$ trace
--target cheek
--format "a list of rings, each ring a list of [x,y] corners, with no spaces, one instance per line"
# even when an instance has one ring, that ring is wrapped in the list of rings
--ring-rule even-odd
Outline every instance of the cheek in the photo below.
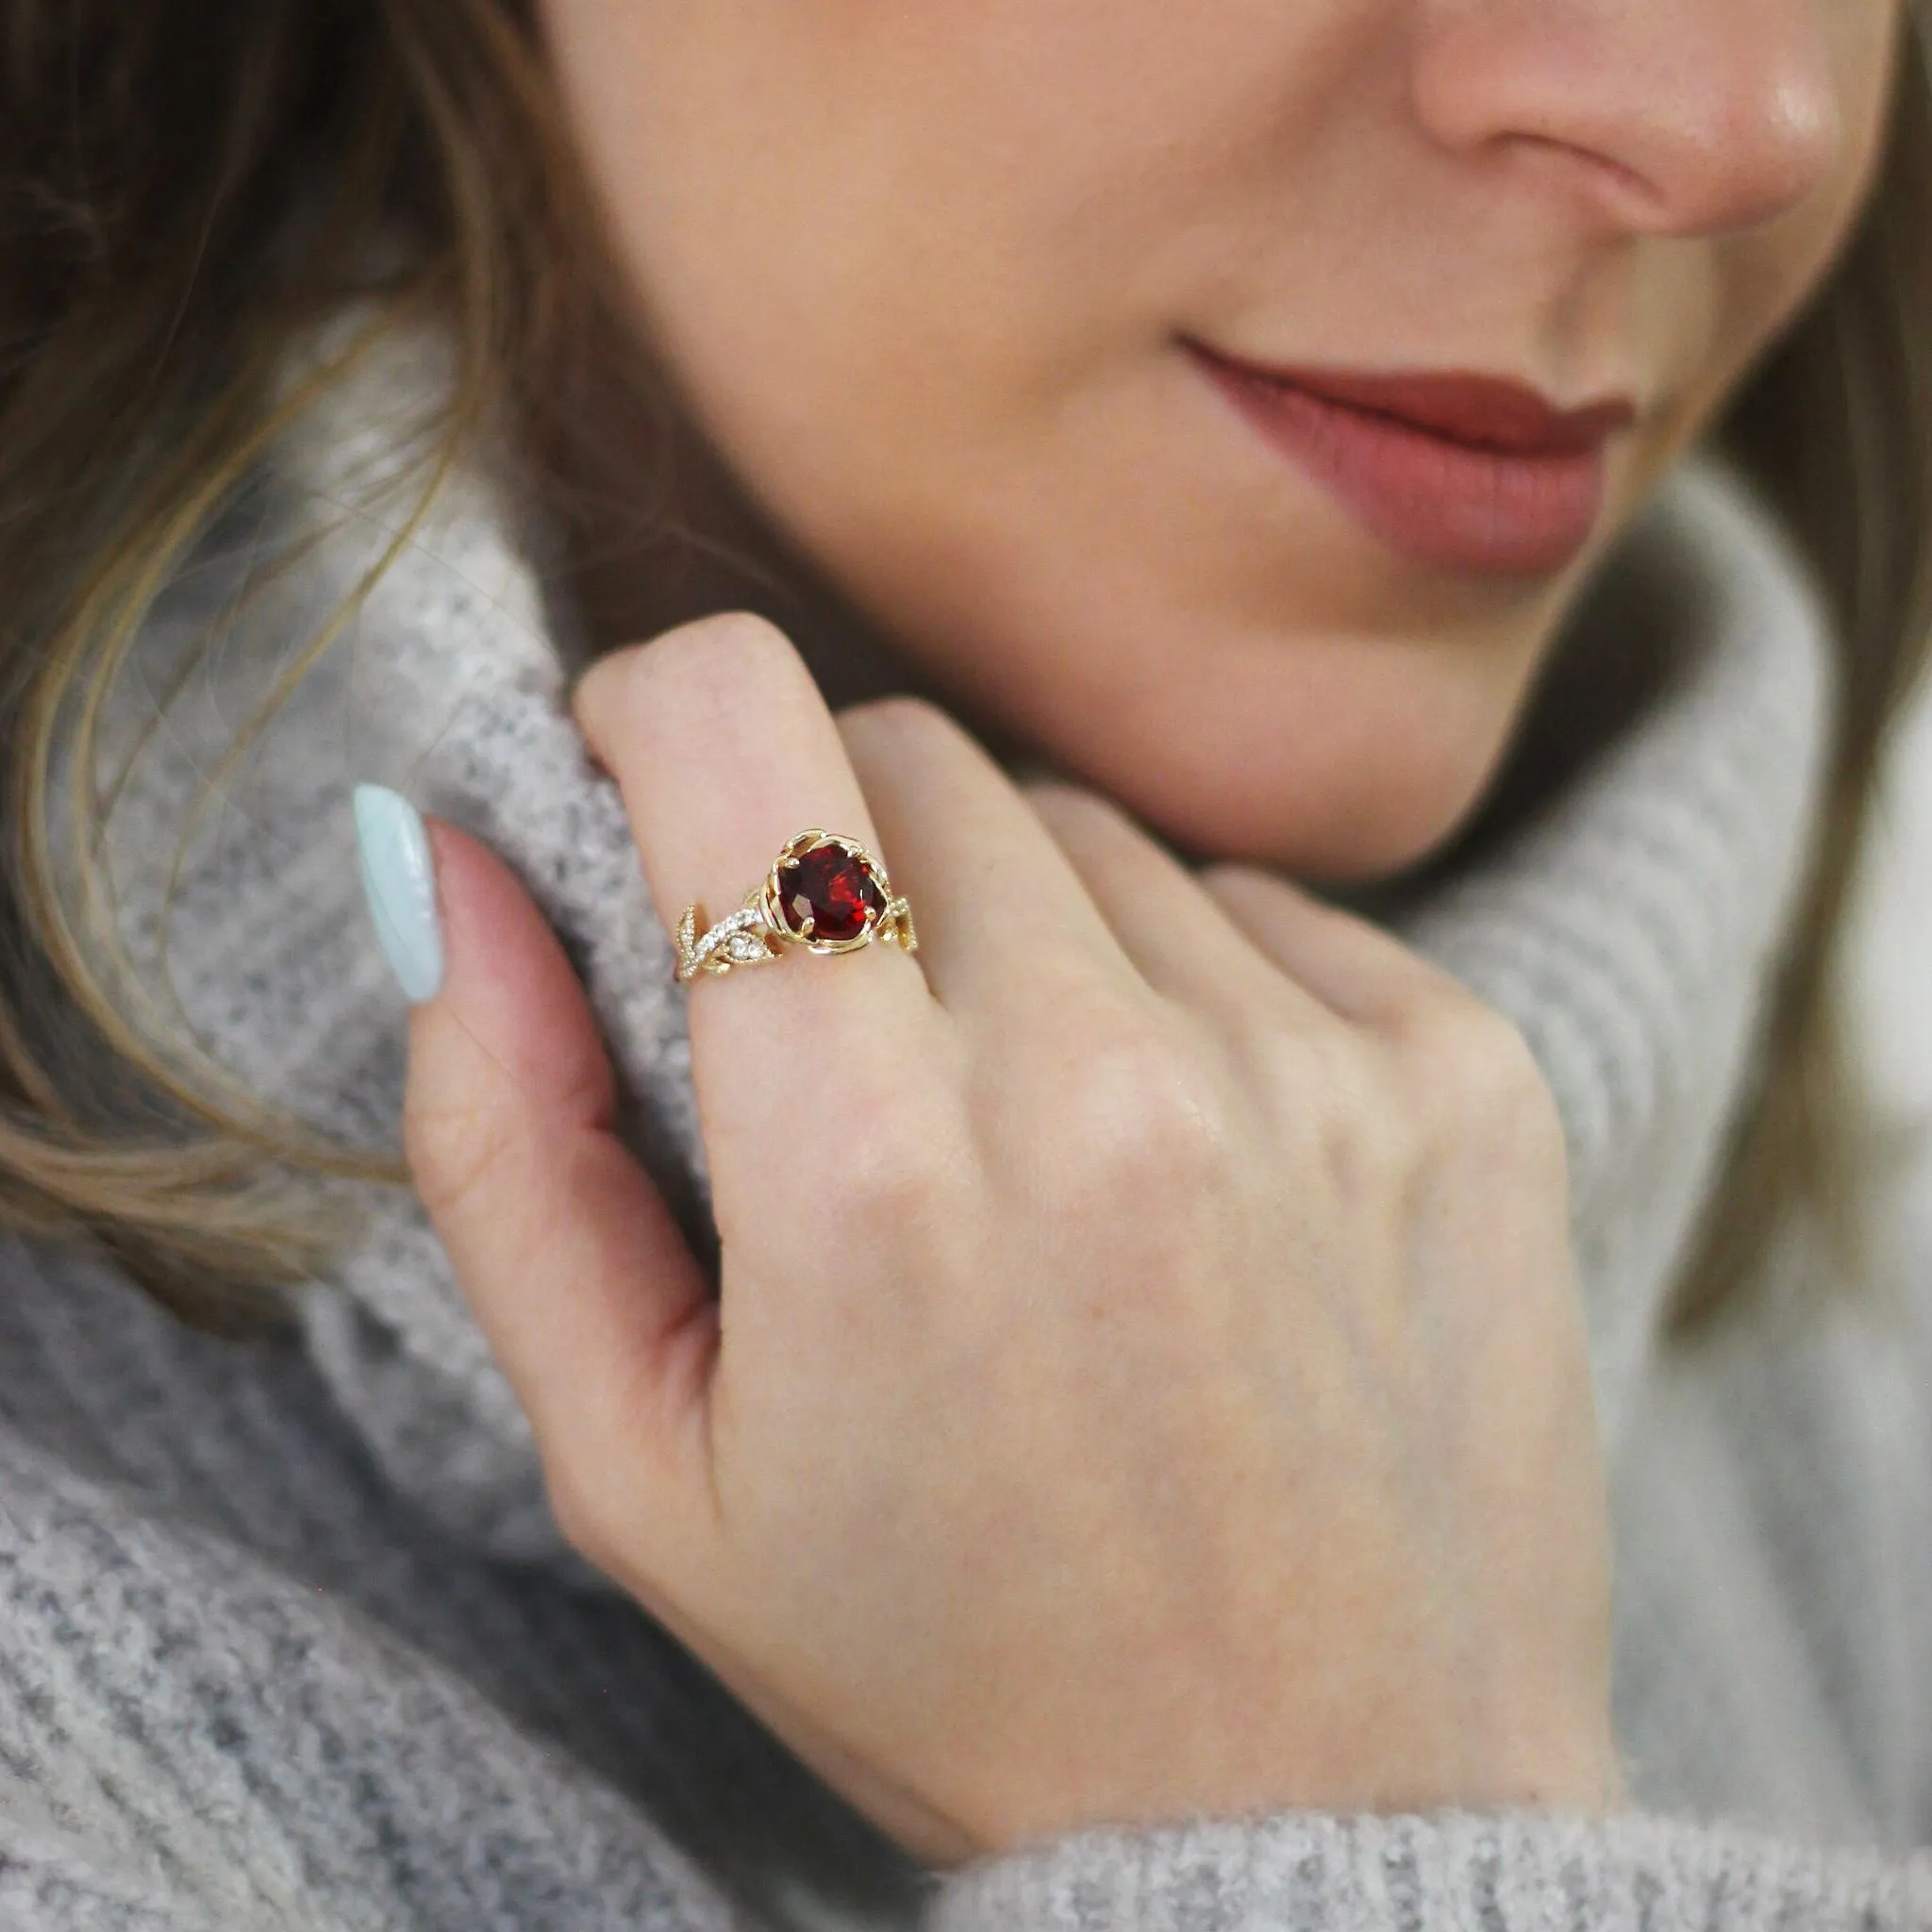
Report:
[[[805,412],[817,316],[865,311],[849,291],[860,266],[854,242],[874,222],[891,185],[857,153],[858,127],[840,125],[829,99],[813,87],[814,49],[808,27],[828,10],[806,6],[754,33],[732,5],[706,9],[641,0],[545,0],[546,39],[567,113],[636,302],[668,374],[695,389],[713,387],[711,371],[756,372],[758,387]]]
[[[546,38],[565,106],[655,360],[731,465],[809,545],[825,541],[843,502],[868,491],[861,479],[917,458],[919,445],[957,446],[962,426],[944,418],[953,399],[984,395],[1013,339],[1014,271],[988,269],[1003,249],[1002,209],[982,184],[976,206],[966,200],[968,130],[948,125],[959,105],[919,78],[951,71],[924,42],[933,25],[858,32],[877,8],[828,0],[774,8],[653,0],[545,0]],[[893,434],[908,422],[921,426],[917,440]]]
[[[1067,396],[1158,345],[1213,281],[1203,261],[1253,259],[1229,238],[1243,177],[1231,153],[1265,159],[1296,105],[1283,101],[1283,73],[1316,95],[1326,59],[1270,0],[1231,0],[1206,19],[1170,0],[975,0],[972,7],[859,0],[542,0],[549,50],[575,131],[658,354],[712,439],[801,535],[823,538],[841,494],[867,495],[866,474],[926,469],[930,453],[1010,444],[1062,410]]]

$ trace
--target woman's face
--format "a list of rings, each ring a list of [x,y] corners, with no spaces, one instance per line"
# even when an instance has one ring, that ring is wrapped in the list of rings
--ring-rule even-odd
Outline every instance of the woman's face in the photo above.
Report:
[[[1315,877],[1374,877],[1422,858],[1462,822],[1494,770],[1534,674],[1595,559],[1829,269],[1874,176],[1905,0],[541,0],[545,32],[573,122],[654,346],[708,441],[763,510],[932,681],[1192,850],[1268,860]],[[1516,379],[1559,407],[1626,395],[1636,416],[1603,445],[1601,507],[1572,554],[1559,535],[1472,517],[1470,489],[1350,500],[1232,403],[1201,350],[1251,362],[1376,373],[1467,371]],[[1530,488],[1519,458],[1494,491]]]

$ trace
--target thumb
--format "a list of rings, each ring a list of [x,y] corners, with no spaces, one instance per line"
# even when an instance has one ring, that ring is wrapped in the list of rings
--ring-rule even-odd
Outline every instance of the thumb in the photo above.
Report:
[[[359,788],[356,801],[366,883],[379,935],[414,1004],[403,1128],[412,1179],[473,1310],[532,1426],[558,1524],[594,1564],[595,1524],[651,1521],[669,1532],[708,1491],[708,1392],[719,1326],[705,1277],[655,1184],[612,1130],[616,1094],[610,1065],[585,995],[556,937],[508,866],[477,841],[379,788]]]

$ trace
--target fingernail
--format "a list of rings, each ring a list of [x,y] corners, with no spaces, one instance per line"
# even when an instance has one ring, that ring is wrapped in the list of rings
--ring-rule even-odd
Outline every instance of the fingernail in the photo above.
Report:
[[[363,883],[378,939],[407,997],[414,1004],[428,1000],[439,991],[443,976],[443,955],[430,848],[422,818],[414,807],[397,792],[378,785],[363,784],[355,788],[354,806]]]

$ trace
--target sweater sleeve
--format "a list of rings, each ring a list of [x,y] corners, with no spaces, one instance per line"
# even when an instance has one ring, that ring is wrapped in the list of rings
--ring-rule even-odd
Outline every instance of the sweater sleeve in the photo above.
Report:
[[[1932,1927],[1932,1848],[1895,1858],[1873,1850],[1819,1847],[1738,1825],[1641,1811],[1599,1817],[1528,1810],[1488,1812],[1447,1809],[1411,1815],[1286,1811],[1144,1827],[1099,1827],[1040,1842],[931,1876],[921,1932],[1924,1932]]]
[[[594,1772],[489,1700],[476,1686],[337,1596],[263,1561],[209,1527],[116,1481],[68,1463],[0,1424],[0,1929],[19,1932],[747,1932],[753,1920],[645,1811]]]

